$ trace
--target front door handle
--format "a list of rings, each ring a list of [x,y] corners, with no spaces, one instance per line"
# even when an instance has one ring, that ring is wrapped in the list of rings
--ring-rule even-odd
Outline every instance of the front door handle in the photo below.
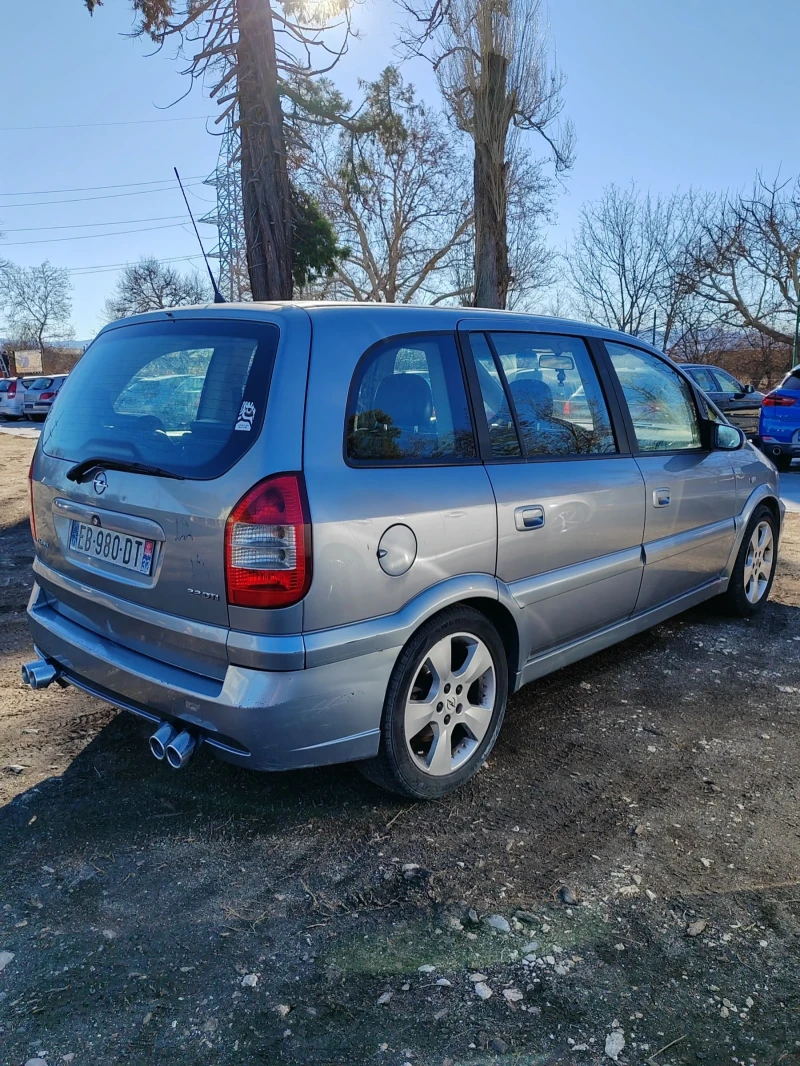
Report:
[[[658,488],[653,491],[653,503],[655,507],[665,507],[669,505],[671,501],[670,488]]]
[[[545,517],[544,508],[540,505],[526,505],[515,509],[514,516],[516,528],[521,531],[537,529],[543,527],[545,523]]]

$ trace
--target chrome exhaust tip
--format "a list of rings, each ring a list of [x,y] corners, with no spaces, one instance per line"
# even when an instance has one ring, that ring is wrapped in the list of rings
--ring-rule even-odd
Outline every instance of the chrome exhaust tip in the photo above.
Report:
[[[184,730],[170,742],[166,748],[166,760],[172,768],[177,770],[182,768],[190,761],[198,746],[197,739]]]
[[[151,753],[159,761],[165,759],[167,748],[177,735],[177,731],[169,723],[165,722],[159,728],[149,739],[149,745]]]
[[[21,669],[22,682],[33,690],[42,690],[60,678],[60,670],[44,659],[38,659],[23,665]]]

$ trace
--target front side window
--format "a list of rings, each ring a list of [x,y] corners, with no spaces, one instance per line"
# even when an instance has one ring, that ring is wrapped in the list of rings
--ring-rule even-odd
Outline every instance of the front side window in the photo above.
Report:
[[[731,375],[726,372],[716,368],[714,372],[719,386],[719,391],[724,394],[731,397],[739,397],[743,395],[745,390],[740,382]]]
[[[495,333],[490,335],[505,375],[528,457],[543,457],[615,453],[617,449],[608,410],[594,366],[584,341],[579,338],[529,333]]]
[[[358,363],[352,384],[347,415],[347,457],[357,462],[447,463],[476,459],[476,449],[465,389],[454,335],[418,335],[393,340],[376,347]]]
[[[620,343],[606,341],[605,345],[618,378],[629,410],[639,448],[643,451],[667,451],[701,448],[701,436],[697,412],[689,385],[675,369],[656,356]]]

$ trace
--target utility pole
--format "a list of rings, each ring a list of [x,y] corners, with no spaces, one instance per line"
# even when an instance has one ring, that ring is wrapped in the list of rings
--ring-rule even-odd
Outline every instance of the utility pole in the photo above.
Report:
[[[655,309],[653,315],[652,339],[652,343],[655,348],[656,342],[656,330],[657,316],[657,312]]]
[[[792,368],[798,365],[798,337],[800,333],[800,299],[798,299],[798,303],[796,316],[793,347],[792,364]]]

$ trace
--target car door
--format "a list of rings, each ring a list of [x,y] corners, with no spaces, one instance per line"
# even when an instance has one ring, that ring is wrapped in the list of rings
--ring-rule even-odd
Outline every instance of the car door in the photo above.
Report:
[[[606,341],[605,346],[615,373],[629,423],[628,433],[636,448],[636,461],[644,479],[646,492],[646,515],[644,535],[644,573],[636,609],[637,614],[693,591],[717,579],[727,563],[734,542],[737,507],[734,464],[728,452],[709,450],[705,445],[696,397],[688,380],[664,357],[623,343]]]
[[[729,373],[717,367],[711,369],[716,385],[716,391],[710,394],[713,401],[726,415],[731,422],[740,428],[750,437],[758,433],[758,424],[763,395],[750,387],[746,387]]]
[[[641,546],[644,522],[644,490],[642,476],[622,434],[615,431],[616,402],[602,382],[607,371],[597,367],[585,341],[580,337],[528,332],[464,331],[463,340],[482,438],[481,445],[497,504],[497,574],[523,613],[524,650],[528,659],[628,617],[634,610],[642,573]]]

